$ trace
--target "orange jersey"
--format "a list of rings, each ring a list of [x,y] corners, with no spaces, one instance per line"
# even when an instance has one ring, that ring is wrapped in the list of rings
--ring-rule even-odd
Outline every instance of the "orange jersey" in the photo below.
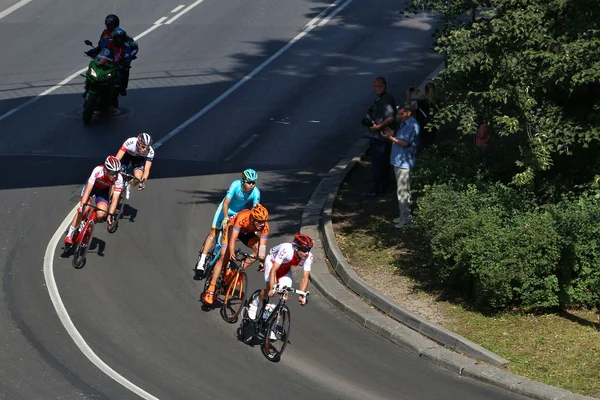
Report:
[[[243,233],[249,233],[255,231],[255,225],[251,222],[251,218],[252,210],[242,210],[233,217],[230,218],[233,228]],[[265,222],[263,229],[259,232],[255,232],[262,238],[268,238],[270,230],[268,222]]]

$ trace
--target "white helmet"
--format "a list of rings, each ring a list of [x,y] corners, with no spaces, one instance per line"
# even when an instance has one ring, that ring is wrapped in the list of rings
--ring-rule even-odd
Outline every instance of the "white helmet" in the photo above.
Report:
[[[115,172],[119,172],[121,167],[121,163],[119,159],[114,156],[111,155],[106,158],[105,163],[105,168],[109,171]]]
[[[147,133],[140,133],[137,138],[138,140],[138,144],[145,146],[150,146],[152,142],[152,140],[151,136]]]

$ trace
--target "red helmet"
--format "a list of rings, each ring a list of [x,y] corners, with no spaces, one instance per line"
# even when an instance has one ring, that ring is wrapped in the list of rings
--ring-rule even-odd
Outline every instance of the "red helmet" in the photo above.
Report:
[[[313,246],[313,241],[308,235],[302,234],[298,234],[294,235],[293,243],[296,247],[298,249],[301,251],[306,252],[311,250]]]

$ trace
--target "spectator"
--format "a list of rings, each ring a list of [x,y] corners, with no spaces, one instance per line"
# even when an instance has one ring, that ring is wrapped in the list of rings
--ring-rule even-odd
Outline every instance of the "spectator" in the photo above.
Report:
[[[397,195],[399,206],[399,217],[392,221],[396,224],[395,228],[401,229],[407,227],[410,223],[410,206],[411,202],[410,193],[410,183],[411,181],[410,172],[414,167],[416,159],[416,150],[420,128],[418,123],[412,115],[413,110],[409,105],[398,108],[398,113],[401,124],[399,129],[394,136],[394,130],[387,126],[381,134],[382,137],[392,142],[392,148],[391,152],[390,163],[394,168],[396,178],[397,190]]]
[[[386,80],[382,77],[378,77],[373,82],[373,87],[377,98],[374,104],[369,108],[367,120],[372,121],[372,125],[369,127],[371,140],[369,150],[372,162],[372,177],[373,183],[372,190],[365,193],[366,196],[373,197],[383,194],[390,187],[390,167],[389,160],[391,148],[390,143],[381,136],[381,133],[385,127],[395,128],[396,105],[394,97],[387,90],[387,85]]]
[[[417,87],[411,87],[406,90],[407,104],[410,104],[413,111],[413,115],[419,124],[420,128],[420,138],[418,146],[419,150],[425,149],[435,143],[435,139],[437,132],[437,128],[433,127],[427,127],[427,124],[433,119],[433,109],[435,108],[437,100],[436,96],[435,85],[430,82],[424,86],[425,94],[422,94]],[[418,97],[416,102],[412,104],[412,93],[415,93]]]

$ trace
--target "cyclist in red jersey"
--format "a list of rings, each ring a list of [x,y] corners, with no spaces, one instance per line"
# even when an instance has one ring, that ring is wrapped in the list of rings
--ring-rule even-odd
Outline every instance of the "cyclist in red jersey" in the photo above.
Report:
[[[97,211],[97,217],[100,222],[107,214],[107,209],[109,208],[110,188],[114,187],[107,220],[108,224],[112,224],[112,216],[117,208],[120,193],[123,187],[123,179],[120,173],[121,163],[117,158],[111,155],[106,158],[104,165],[95,167],[86,184],[82,188],[79,206],[70,226],[65,239],[65,245],[73,245],[73,236],[76,228],[81,222],[83,207],[86,204],[91,204],[89,201],[92,196],[95,196],[96,205],[100,210]]]

